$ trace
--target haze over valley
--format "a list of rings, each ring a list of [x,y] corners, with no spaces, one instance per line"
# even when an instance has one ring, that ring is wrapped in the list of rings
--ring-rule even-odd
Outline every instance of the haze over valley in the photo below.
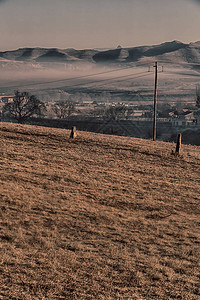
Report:
[[[171,102],[182,101],[190,103],[195,103],[195,87],[199,83],[200,61],[200,42],[186,44],[177,41],[163,43],[158,45],[124,48],[119,46],[115,49],[107,49],[103,50],[91,49],[78,50],[70,48],[68,49],[46,48],[21,48],[17,50],[0,52],[0,93],[12,93],[17,89],[24,89],[32,91],[36,93],[45,95],[49,94],[49,90],[54,90],[54,94],[61,90],[71,93],[81,92],[93,94],[95,99],[95,91],[124,91],[121,101],[132,100],[140,104],[142,100],[151,102],[154,82],[154,62],[158,60],[159,68],[159,100],[162,102]],[[132,92],[130,97],[127,92]],[[47,97],[48,102],[50,97]]]

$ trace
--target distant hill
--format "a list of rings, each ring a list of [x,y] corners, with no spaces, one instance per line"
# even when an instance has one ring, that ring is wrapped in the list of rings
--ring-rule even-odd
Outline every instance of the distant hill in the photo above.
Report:
[[[100,51],[94,50],[81,50],[69,49],[63,50],[55,48],[19,48],[21,49],[10,51],[0,52],[0,60],[2,59],[18,61],[47,62],[70,62],[83,60],[87,61],[91,61],[94,55]]]
[[[25,61],[42,63],[45,62],[63,62],[68,63],[84,61],[85,62],[90,62],[98,64],[101,63],[117,63],[146,62],[154,60],[171,62],[172,63],[192,63],[197,64],[200,60],[200,42],[186,44],[178,41],[173,41],[171,42],[167,42],[157,45],[124,48],[119,46],[115,49],[97,50],[99,49],[90,49],[78,50],[70,48],[66,49],[48,48],[21,48],[17,50],[0,52],[0,60],[24,62]]]

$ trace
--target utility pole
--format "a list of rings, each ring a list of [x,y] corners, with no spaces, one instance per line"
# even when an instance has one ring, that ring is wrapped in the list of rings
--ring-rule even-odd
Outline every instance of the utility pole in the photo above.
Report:
[[[155,81],[154,96],[154,113],[153,128],[153,141],[157,140],[156,139],[156,123],[157,107],[157,90],[158,74],[157,76],[158,72],[158,64],[156,61],[154,66],[155,68]]]

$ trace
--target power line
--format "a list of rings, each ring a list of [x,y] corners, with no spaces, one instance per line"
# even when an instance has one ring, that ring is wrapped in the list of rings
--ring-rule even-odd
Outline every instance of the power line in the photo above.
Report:
[[[135,74],[131,74],[127,75],[119,76],[112,78],[105,79],[99,80],[95,80],[88,82],[75,84],[68,86],[62,88],[69,88],[68,91],[71,90],[76,87],[81,86],[89,85],[94,84],[99,86],[99,87],[107,85],[113,84],[124,81],[128,79],[136,79],[144,77],[151,75],[151,73],[148,73],[148,75],[146,71],[144,72],[140,72]],[[36,83],[25,85],[23,85],[23,87],[36,86],[40,84],[41,85],[52,83],[60,82],[65,81],[83,78],[86,78],[94,75],[94,74],[90,74],[88,75],[80,76],[78,77],[70,78],[59,80],[52,81],[47,83],[48,82],[42,83]],[[114,70],[109,70],[109,71],[97,73],[95,73],[95,75],[110,73],[116,71]],[[146,101],[141,93],[137,91],[133,90],[135,92],[142,98],[142,101]],[[120,71],[119,70],[129,69],[131,68],[121,68],[116,70]],[[18,86],[11,86],[8,88],[18,88]],[[118,79],[120,80],[115,80]]]
[[[32,83],[24,85],[22,85],[22,87],[26,87],[33,86],[43,85],[52,83],[56,83],[59,82],[72,80],[77,79],[91,77],[92,75],[91,73],[90,75],[86,75],[78,77],[70,78],[59,80],[50,81],[48,82]],[[128,75],[118,76],[117,77],[105,79],[99,80],[94,80],[90,82],[80,83],[71,85],[68,87],[75,87],[89,84],[94,83],[102,82],[110,80],[114,80],[120,78],[130,77],[134,75],[133,74]],[[12,86],[4,87],[5,88],[9,88],[9,89],[13,88],[17,88],[20,86],[18,86],[14,85],[16,86]],[[146,72],[141,72],[134,74],[135,77],[135,75],[146,74]],[[103,72],[101,74],[105,74],[108,72]],[[96,75],[97,75],[101,73],[96,73]],[[121,70],[123,70],[122,68]],[[112,72],[114,72],[113,70]],[[149,75],[148,73],[147,75]]]
[[[175,72],[171,71],[166,71],[165,74],[169,74],[173,75],[171,74],[178,75],[186,76],[195,77],[200,77],[200,74],[193,74],[187,73],[177,72],[179,71]]]
[[[173,62],[165,60],[157,60],[159,64],[170,64],[174,66],[179,65],[184,65],[189,66],[187,65],[194,66],[199,66],[200,68],[200,63],[180,62]],[[152,61],[154,60],[142,63],[138,63],[137,66],[142,66],[147,65],[145,66],[153,65],[151,64],[155,61]]]
[[[106,83],[101,86],[112,84],[112,83],[112,82],[108,82],[108,81],[112,80],[114,84],[116,82],[120,82],[126,80],[127,78],[132,79],[136,79],[142,77],[151,75],[148,73],[147,75],[146,72],[140,72],[142,73],[137,73],[137,75],[138,75],[140,76],[136,76],[132,74],[128,75],[120,76],[113,78],[100,80],[88,82],[76,84],[74,85],[70,85],[70,88],[74,88],[74,87],[86,85],[91,84],[97,84],[102,82],[106,82]],[[116,81],[115,79],[121,79]],[[140,75],[141,74],[146,74],[144,75]],[[125,78],[123,79],[120,78]]]
[[[115,83],[124,81],[128,79],[136,79],[144,77],[151,75],[151,74],[145,72],[141,72],[136,74],[138,75],[136,76],[132,74],[128,75],[120,76],[114,78],[106,79],[95,81],[88,82],[82,83],[71,85],[70,85],[68,90],[67,88],[69,87],[63,87],[68,91],[73,90],[74,87],[83,86],[93,84],[98,85],[98,87],[103,87],[101,86],[109,85]],[[146,101],[142,95],[141,95],[139,91],[132,90],[135,91],[138,95],[143,98],[143,101]],[[107,82],[111,80],[113,81],[109,82]],[[102,85],[102,82],[106,82],[104,83]],[[119,77],[119,80],[114,80],[117,79],[118,79]],[[55,87],[54,89],[56,89]],[[122,78],[124,79],[121,79]]]
[[[150,62],[144,62],[146,63],[141,63],[134,67],[135,66],[130,66],[122,68],[115,69],[101,72],[84,75],[75,77],[59,79],[57,80],[47,81],[45,82],[31,83],[23,85],[21,86],[25,87],[42,85],[56,83],[65,81],[69,81],[81,79],[90,77],[95,76],[107,74],[119,71],[126,70],[143,66],[148,66],[152,63]],[[190,63],[175,63],[175,65],[189,65],[200,66],[200,64]],[[13,88],[17,88],[20,86],[18,85],[14,85],[16,86],[11,86],[3,87],[4,89],[6,88],[10,89]],[[172,64],[168,61],[160,61],[160,63]],[[176,72],[170,72],[168,71],[164,73],[166,73],[171,74],[176,74]],[[194,76],[198,76],[198,74],[196,75],[189,74],[187,75]],[[124,76],[118,76],[120,77],[116,77],[116,78],[120,78]],[[112,80],[112,78],[110,79],[106,79],[106,81],[108,80]],[[123,77],[128,76],[130,75],[126,75]],[[80,84],[76,85],[79,86],[79,85]],[[96,82],[98,82],[97,80]],[[75,86],[74,84],[73,86]]]
[[[141,72],[134,74],[119,76],[112,78],[97,80],[93,80],[89,82],[77,83],[66,87],[62,86],[64,88],[69,88],[69,90],[79,86],[82,86],[94,84],[100,87],[121,82],[128,79],[132,79],[133,80],[139,78],[145,77],[153,74],[147,71],[145,72]],[[133,68],[133,66],[129,67],[120,68],[96,73],[79,76],[75,77],[67,78],[45,82],[33,83],[23,85],[23,87],[35,86],[49,84],[61,82],[70,81],[87,78],[89,77],[106,74],[124,70],[128,70]],[[146,101],[150,102],[150,100],[146,100],[142,94],[138,91],[134,91],[144,100],[141,100],[146,102]],[[147,66],[149,65],[149,61],[148,63],[144,63],[137,66],[135,68],[146,65]],[[16,86],[4,87],[5,88],[10,88],[8,89],[14,88],[18,88],[19,86],[14,85]],[[168,71],[164,73],[171,74],[176,74],[176,72],[170,72]],[[187,63],[183,64],[183,63],[179,65],[188,65]],[[162,61],[162,63],[169,63],[171,62],[166,62]],[[161,86],[161,90],[165,90],[162,88]],[[56,89],[56,86],[55,88],[52,89]],[[133,88],[132,91],[134,92]],[[196,65],[198,64],[193,64]]]
[[[125,77],[128,77],[130,79],[136,79],[144,77],[151,75],[149,74],[150,73],[138,76],[132,76],[128,75]],[[102,86],[109,85],[114,83],[121,82],[127,80],[127,78],[125,79],[119,80],[111,82],[108,82],[97,86]],[[143,94],[142,96],[140,92],[133,89],[132,88],[132,92],[134,92],[138,94],[142,99],[142,101],[146,101],[148,100],[144,99]],[[124,92],[126,92],[125,90]]]
[[[23,85],[23,87],[32,86],[48,84],[60,82],[64,81],[68,81],[80,79],[86,78],[94,76],[102,75],[119,71],[131,69],[134,67],[132,66],[127,66],[129,67],[120,68],[106,71],[102,72],[95,73],[79,76],[69,78],[65,78],[56,80],[48,81],[45,82],[31,83]],[[16,86],[12,86],[4,87],[5,88],[17,88],[18,86],[14,85]]]
[[[128,75],[120,76],[114,78],[99,80],[89,82],[81,83],[76,84],[64,87],[61,88],[63,88],[67,91],[73,90],[74,87],[78,87],[79,86],[83,87],[86,85],[94,84],[99,86],[97,87],[100,87],[108,85],[113,84],[124,81],[128,79],[136,79],[144,77],[151,75],[151,73],[143,72],[137,73],[137,76],[136,76],[132,74]],[[134,92],[138,94],[142,99],[142,101],[147,101],[140,92],[133,89],[132,90],[131,92]],[[102,85],[102,82],[106,82],[104,83]],[[118,79],[119,77],[119,80],[114,80],[117,79]],[[56,89],[58,88],[54,88],[52,89]],[[43,89],[46,90],[46,89],[47,88]],[[96,91],[93,92],[96,93]],[[92,87],[87,87],[90,88]],[[87,88],[86,86],[85,88]],[[124,92],[126,92],[125,90]],[[121,79],[122,78],[124,79]]]
[[[75,84],[69,86],[69,90],[67,86],[66,87],[62,87],[64,88],[68,91],[73,90],[74,87],[83,86],[93,84],[98,85],[98,87],[101,87],[106,85],[115,84],[115,83],[124,81],[128,79],[136,79],[144,77],[151,75],[151,74],[144,72],[137,73],[137,76],[136,76],[132,74],[128,75],[120,76],[113,78],[100,80],[88,82]],[[132,92],[136,92],[142,99],[143,97],[143,101],[146,101],[142,95],[141,95],[139,91],[132,90]],[[119,77],[119,80],[116,80],[114,79],[118,79]],[[102,85],[102,82],[106,82],[104,83]],[[55,87],[54,89],[56,89]],[[121,79],[122,78],[124,79]]]

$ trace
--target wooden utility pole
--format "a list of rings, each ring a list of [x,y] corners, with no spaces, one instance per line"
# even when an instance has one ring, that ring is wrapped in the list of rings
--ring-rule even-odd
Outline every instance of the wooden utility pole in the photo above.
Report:
[[[158,74],[158,64],[156,61],[154,66],[155,68],[155,81],[154,96],[154,113],[153,128],[153,141],[157,140],[156,139],[156,123],[157,107],[157,90]]]

